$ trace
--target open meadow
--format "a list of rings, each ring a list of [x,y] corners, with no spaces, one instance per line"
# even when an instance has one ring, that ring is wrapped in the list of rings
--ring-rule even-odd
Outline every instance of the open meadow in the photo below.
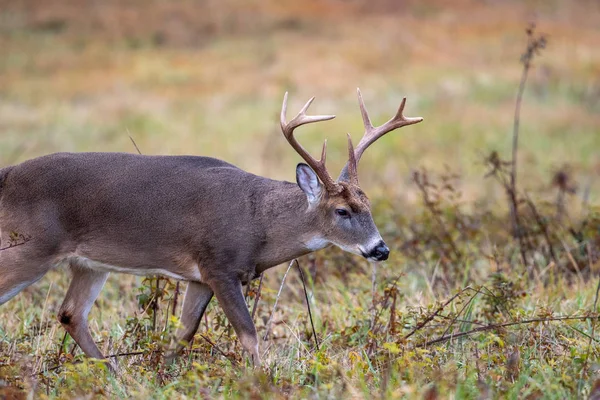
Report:
[[[356,97],[359,86],[375,126],[392,117],[404,96],[407,100],[405,115],[425,120],[387,135],[366,152],[360,167],[361,186],[371,199],[374,219],[391,251],[388,261],[376,265],[333,247],[297,259],[306,277],[306,293],[297,266],[273,268],[251,284],[246,296],[259,334],[263,367],[253,371],[217,301],[212,301],[193,342],[173,366],[162,358],[177,326],[185,282],[111,274],[90,314],[90,329],[102,352],[118,360],[118,373],[112,376],[101,361],[86,359],[55,318],[70,281],[68,268],[59,267],[0,307],[0,398],[211,398],[554,399],[600,397],[600,337],[598,293],[600,278],[600,2],[593,0],[510,1],[326,0],[200,0],[166,1],[0,0],[0,168],[53,152],[136,152],[132,139],[143,154],[187,154],[217,157],[255,174],[293,182],[299,158],[281,135],[278,117],[284,92],[289,91],[289,116],[315,95],[312,114],[337,114],[333,121],[303,127],[298,139],[316,156],[324,139],[328,139],[328,167],[336,176],[347,160],[346,131],[358,142],[364,130]],[[521,107],[516,164],[512,164],[515,104],[524,69],[530,61]],[[514,188],[510,183],[513,165],[517,165]]]

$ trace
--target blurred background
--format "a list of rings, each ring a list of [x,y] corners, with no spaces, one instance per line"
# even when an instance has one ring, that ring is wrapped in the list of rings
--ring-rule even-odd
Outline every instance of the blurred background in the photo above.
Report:
[[[299,128],[298,139],[317,157],[324,139],[328,139],[328,166],[335,177],[347,160],[346,132],[359,142],[363,129],[355,91],[359,86],[375,126],[388,121],[406,95],[405,116],[425,118],[423,122],[389,134],[370,147],[360,163],[361,186],[372,200],[374,219],[393,253],[380,270],[360,258],[332,249],[305,256],[300,262],[307,271],[315,321],[324,346],[315,359],[304,350],[312,346],[302,282],[296,273],[290,273],[276,314],[271,310],[281,287],[283,268],[265,274],[265,285],[251,290],[259,335],[269,335],[266,318],[276,316],[271,338],[264,344],[266,365],[282,367],[276,386],[294,398],[346,398],[338,393],[362,393],[365,399],[401,386],[405,393],[418,393],[437,381],[441,393],[484,393],[490,385],[503,398],[588,398],[580,388],[591,388],[600,368],[585,363],[598,359],[590,317],[574,317],[570,323],[515,326],[509,335],[500,332],[473,336],[475,341],[415,351],[433,337],[467,331],[483,323],[514,325],[514,319],[526,316],[572,315],[597,308],[598,293],[593,278],[600,269],[600,0],[295,0],[0,0],[0,167],[49,153],[101,151],[136,152],[129,135],[144,154],[189,154],[219,157],[257,175],[295,181],[295,164],[301,161],[279,132],[279,114],[284,93],[289,91],[289,119],[314,95],[311,114],[337,114],[335,120]],[[100,378],[96,387],[109,397],[176,398],[172,393],[189,389],[192,398],[211,392],[218,397],[264,391],[267,380],[239,379],[238,370],[213,351],[213,342],[233,357],[243,360],[224,318],[213,300],[200,331],[213,341],[198,339],[179,372],[165,375],[160,363],[160,343],[168,343],[180,291],[174,282],[112,274],[90,316],[92,334],[105,354],[126,355],[120,361],[131,380],[108,388]],[[90,397],[85,363],[71,365],[72,354],[84,361],[55,319],[69,276],[58,268],[6,305],[1,312],[11,316],[0,329],[0,368],[0,378],[23,386],[23,378],[43,373],[37,392],[65,398]],[[510,205],[508,175],[493,169],[511,158],[515,105],[528,38],[525,31],[532,22],[548,41],[530,68],[522,106],[515,206]],[[519,210],[521,223],[511,227],[510,206]],[[389,357],[401,353],[394,371]],[[516,382],[520,354],[524,371]],[[469,285],[484,285],[485,292]]]
[[[300,159],[280,135],[278,117],[284,91],[290,91],[290,118],[310,96],[318,97],[311,108],[312,114],[337,114],[336,120],[301,128],[301,141],[316,155],[324,138],[329,139],[329,167],[335,176],[346,160],[345,132],[351,132],[356,143],[362,134],[362,124],[356,100],[356,87],[360,87],[375,125],[391,118],[403,96],[408,97],[406,116],[424,116],[425,122],[390,134],[367,151],[360,168],[363,187],[374,198],[381,192],[410,204],[415,198],[410,171],[421,166],[437,171],[451,170],[461,175],[461,188],[466,200],[485,197],[490,202],[502,194],[501,186],[486,184],[483,160],[492,150],[509,160],[515,99],[522,68],[519,59],[526,46],[525,27],[533,21],[550,42],[531,70],[523,106],[519,177],[532,191],[548,189],[554,172],[567,166],[581,186],[592,188],[600,170],[600,3],[594,0],[510,1],[478,0],[440,1],[395,0],[194,0],[175,1],[155,0],[0,0],[0,166],[16,163],[32,157],[59,151],[106,151],[135,152],[129,134],[144,154],[192,154],[219,157],[251,172],[279,179],[294,180],[295,165]],[[598,199],[598,190],[589,190],[592,200]]]

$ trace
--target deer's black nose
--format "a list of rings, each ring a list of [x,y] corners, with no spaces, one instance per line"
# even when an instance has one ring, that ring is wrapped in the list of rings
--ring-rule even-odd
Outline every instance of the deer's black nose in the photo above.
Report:
[[[367,258],[372,259],[378,261],[383,261],[388,259],[389,253],[389,249],[383,241],[382,241],[377,244],[377,245],[367,256]]]

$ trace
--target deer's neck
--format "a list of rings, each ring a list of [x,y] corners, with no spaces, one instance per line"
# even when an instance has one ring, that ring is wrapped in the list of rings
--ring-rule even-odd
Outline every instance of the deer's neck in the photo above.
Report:
[[[325,240],[318,209],[309,210],[306,196],[297,185],[286,182],[281,182],[281,186],[274,190],[268,192],[265,196],[265,208],[261,216],[263,221],[264,232],[263,243],[258,260],[258,273],[274,266],[328,246],[329,242]]]

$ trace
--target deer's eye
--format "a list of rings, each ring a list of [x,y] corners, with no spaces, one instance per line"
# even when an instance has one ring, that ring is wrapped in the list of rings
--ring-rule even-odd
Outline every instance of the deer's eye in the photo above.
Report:
[[[335,210],[336,214],[344,218],[349,218],[350,216],[349,212],[345,209],[341,208]]]

